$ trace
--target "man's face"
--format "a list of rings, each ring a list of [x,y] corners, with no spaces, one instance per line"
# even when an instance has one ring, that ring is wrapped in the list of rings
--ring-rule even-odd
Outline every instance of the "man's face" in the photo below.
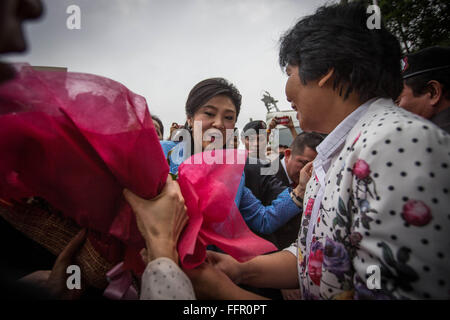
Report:
[[[40,0],[0,0],[0,54],[15,52],[22,52],[26,50],[26,43],[23,32],[22,23],[24,20],[37,18],[42,14],[43,8]],[[12,78],[14,75],[13,69],[8,65],[4,63],[0,63],[0,83]]]
[[[285,156],[286,170],[289,177],[293,182],[297,185],[299,181],[299,175],[302,168],[309,162],[314,160],[318,153],[312,149],[306,146],[302,154],[292,154],[291,149],[289,148],[285,150]]]
[[[419,96],[414,96],[413,91],[410,87],[405,84],[404,83],[404,87],[398,99],[398,105],[403,108],[409,111],[425,118],[429,119],[433,116],[434,110],[433,106],[430,102],[429,95],[425,93]]]

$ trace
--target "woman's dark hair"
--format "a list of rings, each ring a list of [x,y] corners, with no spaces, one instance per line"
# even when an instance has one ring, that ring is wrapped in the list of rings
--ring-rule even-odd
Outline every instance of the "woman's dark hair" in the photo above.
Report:
[[[156,121],[159,125],[161,132],[161,133],[164,138],[164,127],[161,120],[160,119],[160,118],[154,115],[150,116],[152,117],[152,119]]]
[[[238,117],[240,109],[241,103],[241,95],[236,87],[225,79],[223,78],[212,78],[201,81],[197,84],[190,92],[187,99],[186,106],[186,115],[191,118],[199,108],[206,102],[212,98],[218,95],[225,95],[229,97],[232,101],[236,108],[236,118]]]
[[[398,40],[382,24],[380,29],[368,29],[367,22],[369,16],[366,12],[367,7],[360,3],[354,2],[347,4],[338,4],[320,7],[315,13],[300,20],[294,27],[281,37],[280,41],[279,64],[284,69],[288,64],[299,67],[299,75],[304,85],[310,80],[316,80],[325,75],[330,69],[334,68],[334,75],[333,89],[338,90],[340,97],[343,93],[345,100],[353,90],[358,93],[362,102],[374,97],[385,97],[396,99],[402,90],[402,83],[400,63],[401,52]]]

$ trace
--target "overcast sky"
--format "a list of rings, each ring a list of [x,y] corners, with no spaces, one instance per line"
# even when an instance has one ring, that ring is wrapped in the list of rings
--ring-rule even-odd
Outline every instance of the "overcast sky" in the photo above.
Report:
[[[260,100],[265,89],[279,101],[278,105],[281,110],[290,109],[283,92],[286,79],[278,64],[278,42],[281,34],[290,28],[301,17],[312,13],[321,5],[325,4],[327,0],[43,0],[47,11],[40,21],[27,24],[26,29],[30,50],[25,54],[8,56],[7,60],[17,62],[28,62],[33,65],[68,67],[69,71],[92,73],[107,77],[122,83],[134,92],[146,98],[151,113],[159,116],[164,124],[167,138],[169,125],[173,122],[184,123],[185,119],[184,105],[190,89],[201,80],[212,77],[224,77],[236,85],[243,97],[241,111],[237,125],[241,129],[250,118],[265,120],[266,109]],[[69,15],[65,12],[69,5],[78,5],[81,10],[81,30],[70,30],[65,26]]]

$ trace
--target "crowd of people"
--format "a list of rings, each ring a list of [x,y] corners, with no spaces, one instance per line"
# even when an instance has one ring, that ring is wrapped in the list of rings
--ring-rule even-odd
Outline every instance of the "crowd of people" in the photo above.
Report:
[[[193,154],[214,148],[238,148],[239,138],[248,153],[234,201],[249,229],[274,245],[276,250],[241,263],[215,246],[208,247],[205,261],[196,268],[184,269],[180,266],[177,244],[185,226],[189,221],[185,199],[177,182],[169,176],[161,193],[154,199],[143,199],[128,189],[122,193],[135,214],[139,230],[145,240],[145,249],[141,254],[146,267],[137,287],[140,299],[449,299],[450,197],[450,136],[450,48],[433,47],[402,57],[399,42],[386,28],[371,30],[366,27],[366,8],[358,3],[326,5],[311,15],[303,18],[280,39],[279,64],[287,73],[286,98],[296,112],[302,133],[297,134],[292,119],[286,124],[292,135],[292,145],[267,152],[268,135],[277,127],[277,122],[250,121],[239,134],[235,125],[241,109],[241,94],[233,84],[224,78],[205,79],[196,84],[188,94],[185,107],[186,121],[184,125],[172,123],[168,139],[164,139],[164,125],[157,116],[152,115],[153,123],[172,175],[176,176],[179,166]],[[67,275],[62,271],[82,244],[85,231],[81,231],[57,258],[52,270],[33,272],[11,286],[32,294],[37,287],[42,288],[52,297],[79,297],[61,286]],[[19,21],[40,16],[40,1],[2,0],[2,14]],[[1,19],[1,52],[18,50],[11,45],[20,42],[21,31],[7,33],[7,19]],[[381,278],[373,283],[367,282],[373,266],[379,267]],[[13,75],[5,64],[1,67],[1,82],[7,82]],[[8,9],[7,4],[21,3],[22,12]],[[194,136],[205,137],[198,146]]]

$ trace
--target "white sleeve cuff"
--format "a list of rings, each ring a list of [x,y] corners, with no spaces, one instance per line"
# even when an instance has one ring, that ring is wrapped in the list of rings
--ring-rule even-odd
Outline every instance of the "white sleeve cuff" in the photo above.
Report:
[[[149,262],[142,276],[141,285],[141,291],[140,300],[195,300],[195,294],[190,280],[187,276],[178,266],[174,261],[168,258],[162,257]]]
[[[287,251],[291,253],[296,257],[297,257],[298,252],[298,248],[295,244],[295,243],[291,245],[291,246],[284,249],[283,250],[283,251]]]

